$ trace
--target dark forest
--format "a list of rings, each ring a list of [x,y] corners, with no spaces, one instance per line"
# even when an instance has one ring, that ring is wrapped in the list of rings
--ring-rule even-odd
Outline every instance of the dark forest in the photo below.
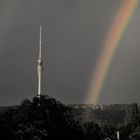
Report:
[[[1,107],[0,120],[0,137],[6,140],[44,140],[63,139],[72,140],[70,139],[91,140],[104,140],[106,139],[117,140],[117,131],[121,132],[120,133],[120,140],[140,140],[140,121],[139,108],[136,103],[128,105],[109,105],[97,106],[94,108],[90,105],[65,105],[53,98],[48,96],[42,96],[39,98],[35,96],[32,100],[26,99],[23,100],[20,105],[16,106],[8,107]]]

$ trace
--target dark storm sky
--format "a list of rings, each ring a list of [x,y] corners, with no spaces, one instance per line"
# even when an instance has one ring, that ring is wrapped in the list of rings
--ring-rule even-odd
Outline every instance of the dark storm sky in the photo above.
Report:
[[[41,23],[43,30],[43,55],[45,66],[44,65],[43,93],[47,93],[52,96],[65,103],[84,103],[87,95],[86,92],[89,82],[91,73],[93,73],[96,66],[99,53],[102,48],[104,40],[107,35],[113,19],[120,5],[122,0],[1,0],[0,3],[0,105],[12,105],[17,104],[24,98],[31,98],[37,94],[37,75],[36,64],[38,53],[39,26]],[[120,48],[115,56],[105,83],[104,88],[99,101],[100,104],[107,103],[122,103],[139,102],[140,96],[140,51],[140,20],[139,16],[140,10],[140,5],[138,5],[128,25],[125,33],[120,44]]]

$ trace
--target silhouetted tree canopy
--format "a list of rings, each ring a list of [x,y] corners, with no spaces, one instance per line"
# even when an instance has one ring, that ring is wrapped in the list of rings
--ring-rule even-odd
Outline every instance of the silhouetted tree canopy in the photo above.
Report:
[[[12,109],[10,109],[0,117],[1,127],[1,135],[7,135],[4,133],[8,133],[9,137],[14,136],[14,139],[23,140],[39,139],[44,140],[42,139],[64,138],[68,139],[69,138],[75,138],[73,137],[81,138],[82,136],[82,130],[78,122],[74,121],[71,114],[71,108],[67,107],[54,99],[48,96],[41,96],[40,98],[36,97],[34,97],[32,101],[26,99],[22,101],[21,105],[16,108]]]
[[[83,123],[81,115],[79,116],[79,120],[74,117],[73,112],[76,110],[63,104],[53,98],[46,96],[42,96],[39,98],[35,96],[32,100],[24,99],[19,106],[12,107],[0,114],[0,137],[4,140],[50,140],[63,139],[70,140],[74,139],[79,140],[77,139],[84,140],[104,140],[107,138],[111,138],[111,140],[116,140],[116,131],[119,130],[120,132],[120,136],[121,140],[140,140],[140,117],[138,109],[136,104],[130,105],[126,119],[127,121],[122,122],[117,127],[117,123],[114,123],[113,118],[116,119],[117,117],[113,117],[114,106],[107,119],[107,114],[105,115],[105,112],[110,112],[106,110],[101,110],[100,108],[95,110],[91,110],[91,112],[104,114],[101,119],[105,116],[105,120],[109,119],[110,115],[112,120],[110,121],[97,121],[97,119],[91,119]],[[93,114],[90,116],[86,116],[91,118]],[[114,115],[118,115],[118,112],[115,114]],[[122,119],[121,115],[118,116]],[[120,121],[117,119],[118,123]]]

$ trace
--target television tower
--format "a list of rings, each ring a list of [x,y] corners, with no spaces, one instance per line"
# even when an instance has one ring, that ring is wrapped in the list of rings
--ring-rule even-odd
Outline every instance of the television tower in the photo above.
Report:
[[[39,57],[37,63],[38,79],[38,91],[37,96],[40,98],[42,86],[42,78],[43,66],[42,53],[42,37],[41,39],[42,35],[42,29],[40,25],[40,31],[39,44]]]

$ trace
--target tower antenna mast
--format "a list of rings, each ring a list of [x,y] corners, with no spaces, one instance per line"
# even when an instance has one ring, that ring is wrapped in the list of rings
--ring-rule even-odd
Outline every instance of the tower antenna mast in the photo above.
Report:
[[[39,44],[39,57],[37,63],[38,79],[38,91],[37,96],[40,98],[42,86],[42,78],[43,66],[42,53],[42,28],[40,24],[40,31]]]

